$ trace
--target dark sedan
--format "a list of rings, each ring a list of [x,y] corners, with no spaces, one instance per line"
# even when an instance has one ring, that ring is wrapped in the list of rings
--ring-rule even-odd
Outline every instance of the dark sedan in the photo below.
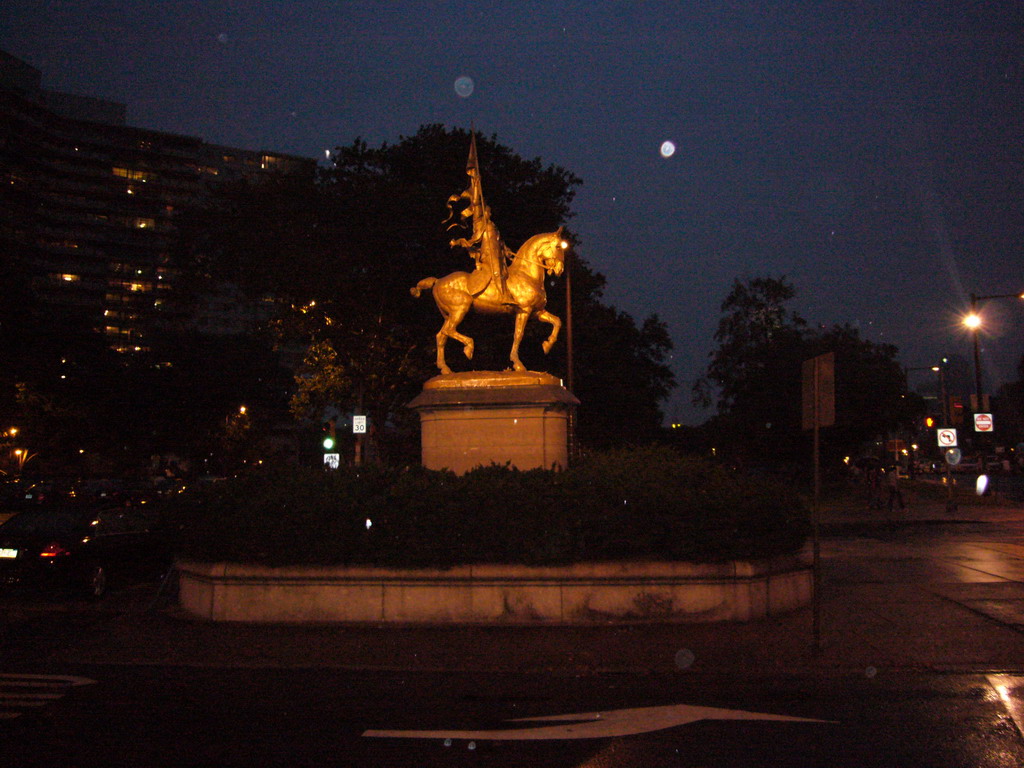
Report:
[[[155,515],[146,506],[105,508],[69,505],[58,507],[39,507],[18,512],[0,527],[0,588],[15,586],[70,589],[95,598],[102,597],[112,584],[156,578],[169,567],[171,556],[165,538],[160,532]]]

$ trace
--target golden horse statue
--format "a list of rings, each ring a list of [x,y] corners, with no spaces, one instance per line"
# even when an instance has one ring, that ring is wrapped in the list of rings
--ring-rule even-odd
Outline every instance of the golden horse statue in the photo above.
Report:
[[[514,370],[521,372],[527,370],[519,358],[518,351],[528,319],[534,317],[553,326],[550,335],[542,344],[545,353],[549,352],[556,340],[561,326],[561,319],[546,310],[546,293],[544,285],[545,274],[561,275],[564,268],[564,250],[569,246],[562,238],[562,227],[557,232],[534,235],[521,246],[508,268],[506,285],[513,302],[502,301],[498,280],[489,280],[482,291],[473,294],[470,285],[478,281],[470,279],[475,273],[457,271],[441,278],[429,277],[419,281],[410,291],[414,297],[420,296],[421,292],[430,289],[444,322],[436,336],[437,366],[442,374],[450,374],[451,370],[446,363],[444,351],[447,339],[451,338],[463,343],[466,358],[473,359],[474,339],[458,332],[457,328],[471,308],[483,314],[515,314],[515,331],[510,357]],[[478,265],[477,271],[485,267]]]

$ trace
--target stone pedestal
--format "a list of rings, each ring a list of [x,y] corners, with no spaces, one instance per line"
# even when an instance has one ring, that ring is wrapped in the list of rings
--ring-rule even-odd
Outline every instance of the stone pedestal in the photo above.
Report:
[[[580,403],[558,379],[543,372],[467,372],[436,376],[426,382],[422,393],[408,404],[420,414],[422,431],[422,464],[429,469],[449,469],[460,474],[479,466],[510,463],[519,469],[566,467],[568,463],[567,429],[569,410]]]

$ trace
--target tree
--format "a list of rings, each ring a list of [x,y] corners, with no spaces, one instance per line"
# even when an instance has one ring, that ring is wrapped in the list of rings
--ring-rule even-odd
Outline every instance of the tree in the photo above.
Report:
[[[795,288],[783,277],[775,278],[758,277],[745,283],[735,280],[733,287],[719,309],[726,314],[720,321],[714,337],[720,346],[712,352],[707,374],[696,382],[693,388],[694,403],[705,406],[711,405],[713,394],[717,389],[719,411],[728,412],[748,405],[757,388],[767,384],[766,374],[773,373],[775,355],[781,350],[801,341],[807,321],[786,309],[785,304],[796,296]]]
[[[907,396],[904,373],[897,359],[897,347],[861,339],[857,330],[847,325],[810,331],[805,320],[785,306],[796,296],[796,289],[784,278],[759,278],[736,283],[722,305],[724,315],[715,334],[720,346],[712,352],[707,374],[693,386],[694,402],[707,405],[717,393],[718,415],[712,420],[719,439],[731,455],[747,463],[801,462],[809,450],[807,436],[802,430],[802,362],[831,350],[836,361],[836,425],[823,432],[823,455],[833,462],[866,442],[910,425],[923,403]]]
[[[664,416],[660,406],[676,386],[674,375],[667,363],[672,344],[666,325],[655,315],[650,315],[638,326],[632,316],[602,302],[605,276],[591,271],[584,261],[574,257],[569,265],[573,272],[574,366],[574,393],[580,401],[577,423],[577,437],[584,447],[598,448],[628,444],[643,444],[660,438]],[[567,371],[566,346],[562,343],[551,352],[551,370]],[[564,293],[559,290],[549,302],[553,312],[565,318]]]
[[[1024,441],[1024,355],[1017,366],[1017,381],[1007,383],[1000,387],[993,404],[1000,443],[1007,446],[1015,446]],[[1015,457],[1018,462],[1024,462],[1024,457]]]
[[[918,395],[908,392],[905,372],[898,359],[898,349],[895,345],[874,343],[861,338],[857,329],[847,325],[839,325],[813,333],[807,340],[804,360],[831,350],[835,355],[835,380],[836,424],[822,432],[822,456],[834,465],[844,456],[880,437],[903,437],[926,412],[925,400]]]

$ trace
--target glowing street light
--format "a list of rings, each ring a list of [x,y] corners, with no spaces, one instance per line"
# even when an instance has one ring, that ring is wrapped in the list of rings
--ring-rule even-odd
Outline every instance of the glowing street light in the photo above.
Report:
[[[21,474],[25,464],[38,454],[32,453],[31,454],[25,449],[17,448],[13,450],[13,455],[17,466],[18,474]]]
[[[973,349],[976,397],[975,412],[983,411],[979,340],[979,332],[983,324],[982,319],[977,310],[978,302],[991,299],[1002,299],[1011,298],[1024,300],[1024,292],[1013,294],[1004,294],[979,296],[975,294],[970,294],[970,313],[963,318],[963,324],[973,333]]]

